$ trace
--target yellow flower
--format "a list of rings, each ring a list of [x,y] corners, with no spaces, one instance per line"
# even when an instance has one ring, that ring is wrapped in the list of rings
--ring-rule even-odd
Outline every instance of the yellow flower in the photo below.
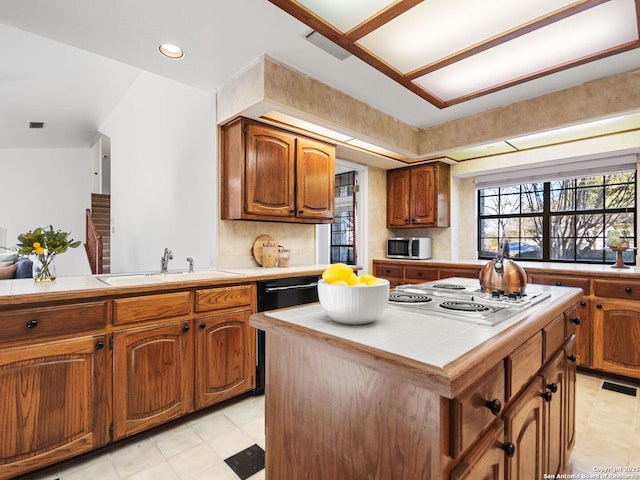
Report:
[[[34,242],[33,244],[33,248],[36,249],[40,248],[41,246],[39,242]]]
[[[39,246],[37,247],[36,248],[34,243],[35,251],[35,253],[39,255],[43,253],[45,249]]]

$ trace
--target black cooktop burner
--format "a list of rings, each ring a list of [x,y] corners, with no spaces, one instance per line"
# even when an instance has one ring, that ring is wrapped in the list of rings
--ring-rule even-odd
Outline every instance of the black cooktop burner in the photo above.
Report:
[[[427,295],[407,292],[394,291],[389,293],[389,301],[401,303],[424,303],[432,301],[431,297]]]
[[[477,312],[490,310],[487,306],[473,302],[459,301],[445,301],[440,304],[440,306],[446,309],[459,311],[472,312]]]
[[[443,289],[454,290],[464,290],[466,287],[463,285],[457,284],[439,283],[438,283],[431,286],[433,288]]]

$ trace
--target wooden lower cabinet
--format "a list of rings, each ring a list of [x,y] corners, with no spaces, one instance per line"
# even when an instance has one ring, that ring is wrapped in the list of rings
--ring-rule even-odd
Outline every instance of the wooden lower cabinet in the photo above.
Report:
[[[595,297],[594,301],[593,318],[593,354],[592,363],[594,368],[617,374],[635,378],[640,378],[640,332],[640,302],[633,300],[621,300]]]
[[[113,379],[114,395],[114,439],[118,439],[163,423],[192,411],[193,407],[193,336],[190,331],[190,320],[184,319],[163,324],[130,329],[114,332],[113,339],[114,371]]]
[[[505,411],[504,416],[506,443],[509,447],[506,463],[506,478],[510,480],[527,480],[543,478],[544,432],[544,409],[542,395],[543,391],[542,378],[537,376],[510,407]]]
[[[255,329],[249,327],[248,322],[251,310],[245,310],[228,312],[196,318],[197,331],[196,336],[196,368],[195,407],[200,408],[229,399],[255,387]]]
[[[472,449],[468,452],[460,463],[453,469],[450,476],[450,480],[467,480],[471,479],[494,480],[505,480],[505,463],[506,453],[512,446],[504,442],[504,425],[502,421],[497,421],[492,427]]]
[[[567,377],[568,373],[564,351],[560,350],[554,357],[541,374],[543,379],[544,392],[541,394],[544,401],[544,421],[546,445],[544,453],[544,473],[555,475],[563,474],[565,437],[566,433],[565,416],[567,397],[567,388],[568,384]]]
[[[18,347],[0,349],[0,391],[2,395],[2,407],[0,411],[0,430],[2,434],[0,445],[0,479],[13,478],[19,474],[42,467],[85,452],[106,444],[109,440],[110,401],[109,396],[109,350],[106,335],[95,335]]]

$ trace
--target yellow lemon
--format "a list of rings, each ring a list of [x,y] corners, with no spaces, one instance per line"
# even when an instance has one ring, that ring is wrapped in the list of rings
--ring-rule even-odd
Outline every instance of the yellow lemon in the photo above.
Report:
[[[360,281],[365,284],[369,285],[373,285],[376,284],[372,282],[378,281],[376,280],[378,279],[374,276],[370,274],[364,274],[360,277]]]
[[[339,285],[348,286],[349,284],[344,280],[337,280],[333,282],[332,281],[332,285]]]
[[[354,286],[358,284],[359,282],[359,280],[356,274],[352,271],[348,278],[347,279],[347,283],[352,286]]]
[[[347,282],[353,272],[352,268],[344,264],[340,263],[335,263],[325,269],[322,275],[322,279],[329,283],[333,284],[337,281],[341,280]]]

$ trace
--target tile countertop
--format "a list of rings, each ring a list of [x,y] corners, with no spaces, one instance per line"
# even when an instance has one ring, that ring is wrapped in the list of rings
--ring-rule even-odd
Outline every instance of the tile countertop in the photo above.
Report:
[[[364,349],[374,356],[404,367],[413,368],[428,367],[429,375],[443,377],[452,385],[457,371],[466,370],[452,364],[484,362],[489,351],[493,357],[503,358],[511,352],[506,349],[513,348],[514,336],[520,338],[522,343],[543,328],[539,321],[545,317],[545,321],[555,317],[576,302],[582,291],[576,288],[535,285],[538,290],[552,292],[550,297],[495,326],[476,325],[465,321],[440,318],[436,316],[391,306],[387,308],[379,318],[371,324],[355,326],[335,323],[326,314],[319,304],[277,310],[252,315],[250,322],[253,326],[268,331],[272,328],[281,333],[290,328],[298,333],[302,332],[348,349]],[[477,280],[456,278],[467,285],[480,287]],[[453,395],[451,391],[441,391],[444,396]]]
[[[130,275],[143,275],[147,273],[111,274],[80,276],[58,277],[55,281],[39,283],[30,278],[13,280],[0,280],[0,305],[23,304],[30,300],[69,299],[82,294],[86,296],[95,295],[125,294],[129,291],[148,292],[174,289],[188,283],[188,285],[217,286],[244,281],[255,281],[273,278],[281,278],[310,275],[320,275],[328,265],[320,264],[315,265],[295,266],[284,268],[270,268],[256,267],[219,270],[231,274],[221,278],[194,280],[187,282],[177,282],[157,283],[141,285],[119,286],[109,285],[99,280],[99,277],[114,277]]]
[[[640,276],[640,266],[628,266],[628,268],[612,268],[613,262],[609,264],[564,263],[546,262],[536,262],[511,259],[527,271],[549,272],[575,274],[579,273],[603,275]],[[470,259],[448,260],[439,259],[417,260],[403,260],[383,258],[373,260],[378,261],[390,262],[407,266],[416,265],[414,266],[424,265],[443,266],[458,265],[483,266],[491,260],[484,259]]]

